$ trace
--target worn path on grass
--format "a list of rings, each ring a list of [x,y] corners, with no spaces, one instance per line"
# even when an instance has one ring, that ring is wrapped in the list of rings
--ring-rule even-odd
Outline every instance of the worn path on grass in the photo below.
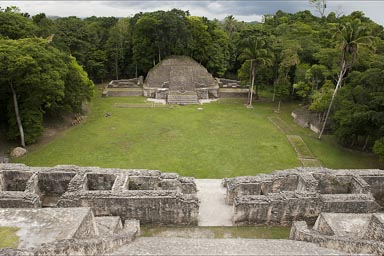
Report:
[[[287,138],[291,145],[294,149],[297,155],[298,159],[302,164],[305,167],[322,167],[322,165],[320,161],[315,157],[301,137],[302,136],[291,134],[293,133],[293,129],[283,120],[279,117],[277,116],[273,116],[268,118],[281,132],[287,136]]]

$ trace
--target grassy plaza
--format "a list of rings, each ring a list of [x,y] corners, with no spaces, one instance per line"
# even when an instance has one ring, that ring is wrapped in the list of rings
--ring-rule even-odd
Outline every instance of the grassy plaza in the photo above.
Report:
[[[255,103],[252,109],[245,108],[243,99],[222,99],[217,102],[201,105],[175,106],[168,107],[146,103],[146,99],[141,97],[103,98],[96,95],[90,105],[90,111],[85,121],[63,132],[50,142],[32,147],[29,154],[17,161],[33,166],[52,166],[60,164],[71,164],[83,166],[94,166],[119,168],[154,169],[166,172],[176,172],[181,175],[199,178],[217,178],[252,175],[301,166],[296,153],[285,133],[271,122],[271,118],[276,117],[283,123],[288,133],[301,136],[310,151],[326,168],[379,168],[381,164],[374,155],[340,148],[331,136],[326,136],[320,141],[316,138],[316,134],[295,124],[290,116],[290,112],[297,106],[293,103],[283,104],[279,115],[274,112],[276,103],[267,101]],[[111,114],[106,118],[106,113]]]

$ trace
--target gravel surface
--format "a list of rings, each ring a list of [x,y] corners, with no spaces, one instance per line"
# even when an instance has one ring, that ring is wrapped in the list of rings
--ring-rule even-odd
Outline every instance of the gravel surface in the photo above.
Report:
[[[233,213],[233,207],[225,203],[225,199],[226,189],[221,185],[222,179],[195,179],[196,185],[198,190],[197,195],[200,201],[199,216],[199,226],[232,226],[232,222],[231,220]]]

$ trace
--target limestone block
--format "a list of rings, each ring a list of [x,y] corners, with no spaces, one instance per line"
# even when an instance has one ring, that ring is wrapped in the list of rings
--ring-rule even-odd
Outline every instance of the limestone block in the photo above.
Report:
[[[27,154],[27,150],[25,148],[19,147],[17,147],[13,149],[10,154],[11,157],[16,158],[20,157],[26,154]]]

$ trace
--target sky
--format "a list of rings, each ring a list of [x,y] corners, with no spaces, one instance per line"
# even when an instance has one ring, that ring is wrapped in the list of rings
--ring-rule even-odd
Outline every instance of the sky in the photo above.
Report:
[[[195,1],[187,1],[183,0],[175,1],[159,1],[149,0],[136,1],[130,0],[116,1],[112,0],[106,1],[4,1],[0,0],[0,7],[4,8],[8,6],[17,6],[24,12],[34,15],[42,12],[48,15],[65,17],[66,16],[75,16],[79,17],[100,16],[128,17],[140,12],[149,12],[159,10],[169,10],[176,8],[189,11],[191,15],[200,16],[204,16],[210,19],[217,19],[221,20],[229,15],[233,15],[238,21],[262,21],[263,14],[273,14],[279,10],[292,13],[303,10],[310,10],[313,14],[318,15],[315,8],[309,4],[309,0],[246,0],[228,1],[230,0],[208,1],[201,0]],[[357,10],[364,12],[366,16],[378,23],[384,26],[384,0],[373,0],[369,1],[359,0],[346,0],[342,1],[332,0],[327,0],[326,14],[332,11],[338,14],[345,15]]]

